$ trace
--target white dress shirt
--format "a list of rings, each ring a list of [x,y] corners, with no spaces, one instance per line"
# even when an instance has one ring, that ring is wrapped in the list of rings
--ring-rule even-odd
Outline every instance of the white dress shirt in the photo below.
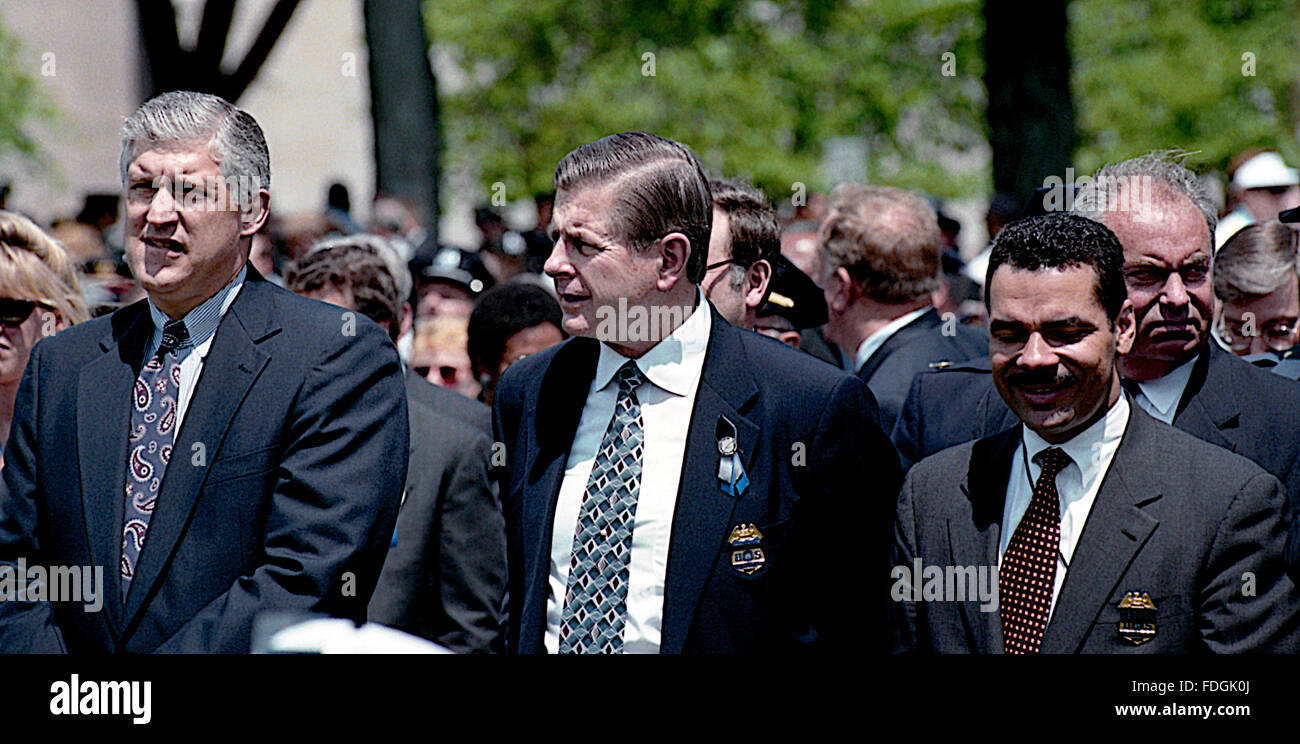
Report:
[[[218,327],[225,313],[233,302],[244,282],[247,273],[245,266],[232,281],[213,296],[191,310],[183,318],[189,338],[175,350],[180,361],[180,382],[176,424],[173,430],[173,443],[180,428]],[[154,331],[145,351],[145,360],[150,359],[161,344],[164,324],[172,320],[148,299],[148,306],[154,325]]]
[[[858,347],[855,364],[852,372],[859,371],[873,353],[886,343],[896,332],[930,310],[932,306],[927,306],[917,310],[909,312],[893,320],[866,338]]]
[[[1129,419],[1130,409],[1126,396],[1122,394],[1102,418],[1064,444],[1051,445],[1022,423],[1022,442],[1013,461],[1007,489],[999,548],[999,567],[1015,530],[1028,508],[1033,495],[1033,485],[1043,470],[1038,456],[1049,447],[1060,447],[1070,458],[1070,463],[1057,474],[1056,483],[1061,511],[1059,554],[1051,605],[1053,611],[1080,536],[1100,487],[1121,440]]]
[[[661,642],[664,589],[672,521],[679,489],[687,436],[711,328],[711,314],[701,291],[696,308],[681,326],[635,362],[647,379],[635,392],[640,405],[644,435],[642,476],[632,530],[627,601],[627,619],[623,634],[623,653],[658,653]],[[549,653],[558,653],[560,626],[577,522],[597,451],[613,415],[619,389],[612,378],[628,359],[602,343],[596,370],[566,464],[553,523],[545,645]]]
[[[1177,408],[1192,373],[1196,358],[1190,360],[1159,379],[1147,382],[1136,382],[1139,392],[1135,397],[1135,402],[1148,413],[1167,424],[1172,424],[1177,412]]]

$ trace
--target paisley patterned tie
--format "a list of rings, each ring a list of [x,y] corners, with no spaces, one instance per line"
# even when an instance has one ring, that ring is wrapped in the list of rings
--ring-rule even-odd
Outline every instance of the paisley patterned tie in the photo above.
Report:
[[[180,365],[175,349],[188,341],[188,332],[183,321],[173,320],[165,324],[161,343],[154,355],[144,366],[134,385],[124,511],[123,546],[120,569],[123,602],[127,596],[143,546],[162,480],[172,452],[177,419],[180,381]]]

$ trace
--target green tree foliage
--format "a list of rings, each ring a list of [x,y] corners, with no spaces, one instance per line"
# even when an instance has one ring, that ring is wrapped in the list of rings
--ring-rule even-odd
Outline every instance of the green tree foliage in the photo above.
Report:
[[[41,161],[44,155],[40,146],[27,131],[26,125],[36,118],[51,119],[54,114],[52,106],[41,93],[34,73],[39,71],[42,62],[39,57],[0,27],[0,103],[0,154],[16,153],[35,161]]]
[[[1192,161],[1203,167],[1224,168],[1235,153],[1249,146],[1277,147],[1292,164],[1300,160],[1296,129],[1300,116],[1300,4],[1287,0],[1074,0],[1069,8],[1074,69],[1072,77],[1081,137],[1075,160],[1083,168],[1094,168],[1108,160],[1127,157],[1155,148],[1177,147],[1199,152]]]
[[[868,177],[950,196],[985,186],[988,175],[977,168],[954,174],[937,165],[938,152],[966,153],[983,145],[979,5],[969,0],[890,1],[797,0],[793,1],[671,0],[665,3],[609,3],[603,0],[431,0],[426,6],[431,37],[466,75],[444,98],[448,166],[478,164],[483,185],[502,181],[516,195],[548,189],[557,159],[577,145],[619,130],[644,129],[689,143],[718,174],[747,176],[775,197],[788,197],[794,181],[825,189],[821,169],[825,142],[832,137],[859,136],[868,142]],[[953,52],[952,76],[942,75],[943,53]]]

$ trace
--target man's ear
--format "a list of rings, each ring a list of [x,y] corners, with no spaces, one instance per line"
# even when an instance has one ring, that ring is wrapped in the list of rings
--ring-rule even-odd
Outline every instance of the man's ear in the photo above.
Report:
[[[270,194],[266,189],[260,189],[254,197],[252,202],[240,209],[240,237],[250,237],[258,232],[267,220],[269,214]]]
[[[772,271],[770,263],[765,260],[757,260],[746,270],[746,286],[745,303],[746,307],[756,309],[761,305],[766,294],[768,285],[771,279]]]
[[[1116,327],[1116,336],[1117,354],[1122,355],[1129,354],[1134,344],[1136,336],[1136,325],[1133,304],[1126,298],[1115,321]]]
[[[847,311],[853,300],[854,284],[850,275],[845,267],[838,267],[829,275],[828,284],[824,291],[829,309],[837,315],[841,315]]]
[[[678,282],[686,279],[688,261],[692,248],[687,237],[679,232],[673,232],[658,241],[655,249],[659,255],[659,265],[657,287],[662,293],[671,290]]]

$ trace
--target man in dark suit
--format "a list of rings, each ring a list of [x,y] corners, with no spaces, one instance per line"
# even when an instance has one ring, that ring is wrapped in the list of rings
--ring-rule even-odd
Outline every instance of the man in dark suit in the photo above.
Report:
[[[1300,504],[1300,388],[1291,381],[1233,357],[1209,340],[1209,325],[1213,300],[1211,261],[1215,214],[1208,197],[1192,173],[1159,152],[1103,167],[1075,198],[1076,211],[1103,223],[1114,232],[1124,247],[1126,290],[1135,307],[1137,332],[1132,351],[1120,357],[1120,372],[1139,405],[1158,418],[1198,438],[1245,456],[1278,478],[1287,492],[1292,518]],[[913,461],[951,445],[1000,431],[1012,422],[1010,411],[1000,407],[991,378],[974,373],[960,374],[943,370],[918,378],[892,436],[905,458]],[[1300,537],[1291,537],[1286,555],[1292,569],[1300,568]]]
[[[0,649],[9,651],[136,652],[248,652],[254,617],[265,611],[314,612],[362,620],[392,532],[407,464],[408,430],[399,359],[385,333],[367,318],[341,318],[337,308],[298,297],[265,281],[247,261],[252,237],[264,223],[269,205],[269,160],[262,132],[252,117],[216,96],[175,91],[147,101],[123,126],[122,168],[126,194],[126,257],[149,298],[37,344],[20,386],[4,472],[8,493],[0,502],[0,562],[102,568],[104,609],[93,613],[67,602],[0,602]]]
[[[824,291],[830,317],[824,329],[827,338],[853,358],[853,369],[869,386],[879,404],[881,428],[891,431],[915,375],[937,364],[957,362],[985,353],[988,341],[980,331],[958,323],[956,317],[941,317],[933,306],[931,295],[940,287],[942,238],[935,212],[919,195],[889,187],[842,184],[832,193],[830,210],[819,231],[820,268],[817,280]]]
[[[487,406],[411,374],[406,379],[410,420],[410,456],[406,484],[393,538],[368,610],[367,618],[426,638],[459,653],[500,651],[505,580],[505,529],[497,495],[489,476],[492,442],[490,435],[490,410]],[[286,274],[287,289],[364,314],[385,329],[395,343],[404,311],[410,312],[392,272],[407,269],[401,264],[386,264],[382,257],[391,249],[381,237],[362,235],[327,239],[313,246]],[[464,409],[481,409],[486,428],[468,422]]]
[[[510,602],[507,646],[517,652],[695,653],[862,649],[882,647],[885,583],[866,610],[843,589],[862,585],[865,564],[884,566],[898,473],[896,453],[876,425],[873,396],[861,381],[768,338],[730,326],[704,298],[697,284],[704,274],[711,208],[708,181],[696,156],[684,145],[637,131],[602,138],[568,154],[557,167],[553,250],[544,267],[555,281],[571,340],[514,364],[499,381],[494,410],[495,437],[506,444],[509,470],[503,489],[508,528]]]
[[[1192,437],[1152,418],[1122,391],[1116,355],[1130,351],[1138,328],[1125,292],[1123,251],[1115,235],[1099,223],[1075,215],[1051,214],[1010,224],[999,234],[991,253],[986,296],[990,318],[992,377],[1001,396],[1023,425],[925,458],[908,472],[898,505],[893,594],[898,645],[904,650],[999,653],[1116,653],[1293,651],[1297,650],[1297,593],[1280,560],[1285,538],[1284,494],[1277,479],[1246,459]],[[998,589],[993,601],[975,589],[966,575]]]

